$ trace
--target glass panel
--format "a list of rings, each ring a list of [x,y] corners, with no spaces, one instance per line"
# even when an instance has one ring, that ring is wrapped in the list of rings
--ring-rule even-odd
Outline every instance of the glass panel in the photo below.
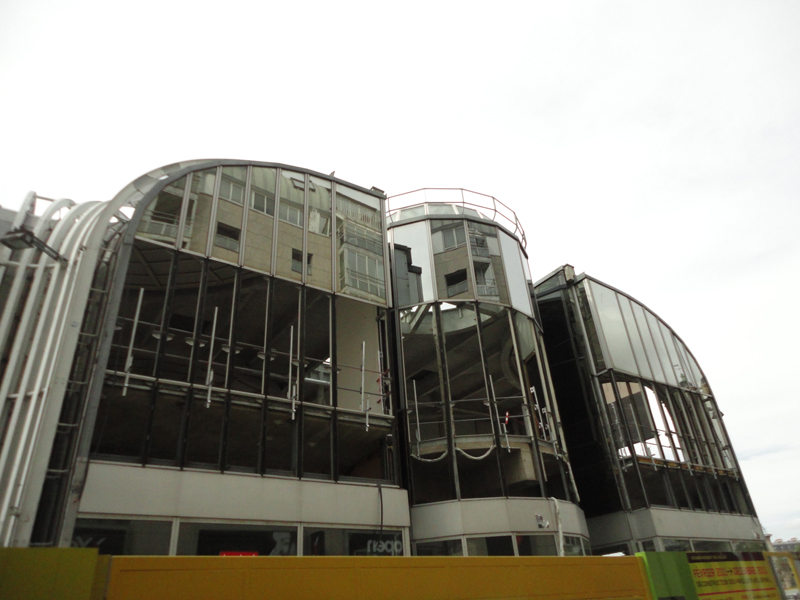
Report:
[[[414,502],[418,504],[455,498],[451,458],[448,454],[447,435],[443,394],[439,377],[440,363],[438,357],[436,336],[437,332],[433,304],[400,311],[400,322],[406,382],[406,399],[412,475],[414,479]]]
[[[338,290],[359,297],[364,297],[382,302],[386,301],[384,262],[384,246],[379,199],[364,193],[339,185],[336,189],[336,229],[339,275]]]
[[[664,372],[665,382],[671,385],[678,385],[678,381],[675,376],[675,372],[668,352],[663,339],[659,325],[659,321],[653,314],[648,311],[644,311],[649,328]]]
[[[392,449],[390,445],[391,431],[390,425],[371,420],[368,429],[364,418],[344,413],[340,413],[338,417],[338,445],[339,473],[342,477],[372,480],[390,480],[392,476]]]
[[[172,521],[157,521],[77,518],[75,525],[71,546],[75,548],[97,548],[100,555],[169,555]]]
[[[231,322],[233,311],[233,296],[237,273],[237,268],[212,261],[208,265],[208,272],[202,322],[198,326],[199,339],[197,355],[198,364],[195,370],[195,383],[217,387],[227,387],[229,362],[231,347]]]
[[[165,244],[174,245],[177,239],[180,218],[187,177],[185,176],[175,181],[167,184],[149,204],[144,214],[137,230],[137,237],[143,237],[155,240]]]
[[[396,257],[397,271],[394,282],[398,287],[398,296],[401,306],[418,303],[424,301],[432,301],[434,297],[433,278],[430,263],[430,251],[427,233],[427,225],[424,221],[394,228],[392,232]]]
[[[189,396],[189,387],[181,386],[160,384],[157,393],[152,428],[150,432],[149,447],[149,462],[160,464],[176,464],[178,455],[178,446],[181,428]]]
[[[689,382],[682,365],[673,341],[673,337],[671,331],[662,322],[658,322],[669,357],[672,369],[680,387],[689,387]]]
[[[296,421],[292,419],[292,412],[288,403],[273,400],[269,402],[268,418],[265,445],[265,470],[283,473],[294,473],[295,456],[294,449],[294,431]]]
[[[305,408],[303,419],[303,456],[304,476],[322,476],[329,479],[331,473],[331,422],[332,424],[330,413]]]
[[[243,470],[249,472],[254,472],[258,466],[258,453],[260,445],[262,410],[262,400],[243,396],[232,396],[230,405],[227,425],[228,429],[227,436],[225,469]]]
[[[335,529],[304,527],[303,554],[309,556],[403,556],[402,534],[398,531],[345,530]]]
[[[582,556],[583,554],[582,546],[581,542],[581,538],[576,536],[572,536],[564,535],[564,556]]]
[[[508,292],[499,245],[496,227],[480,223],[467,222],[470,242],[470,250],[474,266],[477,297],[509,304]]]
[[[469,556],[515,556],[512,537],[510,536],[495,536],[491,537],[467,538],[467,548]]]
[[[209,397],[206,391],[201,389],[195,389],[195,395],[192,403],[187,444],[186,460],[188,465],[208,468],[217,469],[220,462],[222,427],[225,409],[225,394],[214,392]]]
[[[222,167],[222,175],[220,183],[219,201],[217,205],[216,222],[212,246],[212,256],[231,262],[238,263],[238,258],[240,247],[244,195],[247,167]]]
[[[647,379],[653,379],[647,358],[647,355],[642,342],[629,299],[621,295],[617,295],[621,310],[638,368],[639,375]]]
[[[160,378],[176,381],[189,381],[190,367],[192,359],[198,359],[200,348],[195,342],[195,337],[200,335],[202,323],[197,324],[197,317],[200,306],[201,290],[204,279],[204,261],[186,253],[179,253],[167,334],[164,338],[165,350],[161,359]]]
[[[709,540],[694,540],[693,542],[694,550],[698,552],[729,552],[732,550],[731,543],[727,541]]]
[[[181,247],[197,253],[205,255],[208,237],[214,189],[216,181],[216,168],[192,173],[191,187],[183,232]]]
[[[662,538],[662,544],[664,548],[664,551],[671,552],[691,552],[691,542],[687,539]]]
[[[307,402],[331,406],[330,388],[331,382],[330,296],[317,290],[307,289],[306,299],[305,350],[305,373],[303,402]]]
[[[554,535],[540,534],[542,535],[516,535],[518,552],[519,556],[557,556],[558,552]]]
[[[518,310],[532,317],[530,296],[524,272],[522,267],[520,250],[518,242],[513,238],[499,230],[500,245],[502,250],[503,260],[512,306]]]
[[[656,347],[646,318],[644,309],[637,302],[630,302],[631,306],[640,335],[651,372],[655,381],[666,383],[666,380]]]
[[[240,555],[270,556],[283,555],[293,556],[297,554],[297,530],[293,527],[263,526],[235,524],[195,523],[181,522],[179,531],[177,555],[235,556]]]
[[[584,281],[577,285],[578,296],[580,307],[580,311],[583,318],[589,345],[596,371],[600,372],[607,368],[601,347],[597,328],[588,298],[588,282]]]
[[[315,177],[310,177],[309,190],[309,230],[307,243],[306,274],[306,280],[309,284],[332,290],[331,233],[331,182]]]
[[[376,308],[346,297],[336,297],[336,319],[338,386],[338,407],[362,411],[383,411],[382,380],[380,361],[380,342]]]
[[[506,490],[509,496],[530,496],[539,494],[539,487],[534,466],[532,451],[528,438],[534,435],[529,409],[519,371],[509,316],[511,310],[491,305],[481,305],[482,335],[484,353],[487,358],[487,367],[489,374],[489,387],[496,399],[495,424],[500,435],[500,454],[506,476]]]
[[[277,174],[276,169],[252,167],[249,211],[247,221],[247,229],[244,258],[244,265],[266,272],[272,272],[271,260],[272,253],[275,193]]]
[[[433,542],[420,542],[416,543],[416,556],[463,556],[462,543],[460,539],[454,539],[452,540],[445,540]]]
[[[123,397],[121,387],[106,381],[101,397],[92,442],[92,455],[101,458],[113,458],[120,457],[135,462],[140,459],[146,431],[151,399],[151,391],[150,384],[133,380]]]
[[[299,305],[300,289],[295,285],[279,280],[273,280],[274,290],[272,296],[270,321],[272,325],[269,356],[270,360],[267,393],[271,396],[291,401],[294,396],[296,401],[297,386],[300,332],[299,327]]]
[[[119,310],[113,345],[107,368],[120,372],[153,376],[155,372],[157,353],[161,336],[164,308],[170,271],[174,252],[136,239],[126,277],[124,298]]]
[[[305,174],[297,172],[282,170],[281,173],[280,196],[279,211],[279,220],[302,228],[304,224],[305,186]]]
[[[240,273],[241,280],[235,320],[236,325],[235,334],[236,346],[231,358],[232,365],[230,387],[232,389],[257,394],[264,394],[263,374],[268,353],[265,348],[265,332],[269,278],[245,270]]]
[[[463,304],[455,305],[444,304],[441,308],[441,321],[444,332],[448,374],[452,406],[453,425],[456,437],[456,447],[461,451],[456,455],[459,474],[459,482],[462,498],[492,497],[502,495],[502,491],[497,456],[490,451],[495,444],[492,413],[484,373],[474,305]]]
[[[594,305],[597,310],[603,335],[610,355],[612,366],[632,374],[638,374],[638,370],[629,341],[617,300],[617,294],[613,291],[592,281],[590,285]]]

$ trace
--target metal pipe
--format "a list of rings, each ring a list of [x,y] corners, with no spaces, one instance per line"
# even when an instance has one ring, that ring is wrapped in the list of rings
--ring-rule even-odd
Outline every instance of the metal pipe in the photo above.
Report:
[[[135,336],[137,331],[144,291],[144,287],[140,287],[138,298],[132,329],[125,365],[125,378],[122,392],[122,396],[126,396],[129,384],[130,374],[133,358],[133,349]]]

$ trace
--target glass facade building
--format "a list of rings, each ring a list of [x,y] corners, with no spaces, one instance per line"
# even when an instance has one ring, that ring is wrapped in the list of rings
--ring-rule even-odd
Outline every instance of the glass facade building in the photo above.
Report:
[[[3,212],[0,222],[7,232],[0,247],[0,407],[0,544],[7,546],[95,546],[110,554],[578,555],[592,552],[591,519],[654,508],[756,518],[713,397],[696,361],[673,332],[640,304],[588,278],[569,286],[547,278],[534,292],[523,230],[513,211],[492,197],[461,190],[423,190],[394,197],[309,170],[273,163],[207,159],[169,165],[138,178],[107,203],[50,202],[31,193],[18,214]],[[564,331],[577,375],[563,377]],[[562,322],[553,315],[574,301],[581,319]],[[594,445],[581,442],[579,417],[592,422]],[[578,416],[576,388],[582,403],[603,409]]]
[[[690,513],[712,513],[716,522],[748,523],[755,513],[711,388],[696,360],[678,335],[648,308],[629,296],[584,274],[577,276],[568,264],[538,282],[535,291],[542,318],[563,425],[579,489],[593,489],[600,493],[584,494],[581,505],[590,521],[602,523],[622,512],[658,515],[673,522],[673,528],[683,520],[685,538],[704,535],[698,528],[689,534]],[[634,530],[628,539],[614,539],[612,545],[642,549],[660,540],[660,550],[674,549],[674,532],[637,535]],[[699,540],[694,545],[698,550],[709,540]],[[593,545],[603,546],[597,535],[593,537]],[[727,540],[719,547],[729,549],[731,542]],[[755,539],[764,534],[757,528]]]

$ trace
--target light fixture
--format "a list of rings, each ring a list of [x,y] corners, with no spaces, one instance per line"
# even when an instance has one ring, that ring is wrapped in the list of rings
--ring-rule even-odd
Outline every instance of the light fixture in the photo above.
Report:
[[[67,259],[61,255],[54,249],[49,246],[43,241],[34,235],[34,233],[23,226],[19,227],[7,233],[0,238],[0,242],[12,250],[22,250],[34,248],[39,250],[48,256],[62,263],[67,263]]]

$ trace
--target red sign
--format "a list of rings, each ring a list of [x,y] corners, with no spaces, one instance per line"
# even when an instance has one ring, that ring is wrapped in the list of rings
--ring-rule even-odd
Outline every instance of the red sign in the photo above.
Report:
[[[254,551],[221,551],[219,555],[222,556],[258,556],[258,552]]]

